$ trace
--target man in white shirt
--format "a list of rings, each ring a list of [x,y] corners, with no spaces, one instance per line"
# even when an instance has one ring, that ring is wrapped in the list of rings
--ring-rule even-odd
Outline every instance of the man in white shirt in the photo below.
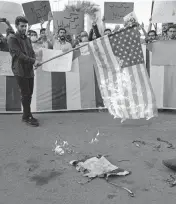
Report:
[[[72,49],[72,45],[68,42],[66,40],[66,32],[65,28],[59,28],[57,32],[56,34],[55,32],[55,35],[52,34],[50,30],[50,24],[53,19],[51,11],[48,15],[48,21],[46,33],[48,37],[49,38],[50,38],[53,44],[53,49],[56,50],[61,50],[62,52],[66,52]]]
[[[68,42],[66,40],[66,30],[64,28],[60,28],[58,31],[58,35],[56,35],[53,41],[53,49],[58,50],[63,50],[61,51],[66,52],[72,49],[72,45]]]

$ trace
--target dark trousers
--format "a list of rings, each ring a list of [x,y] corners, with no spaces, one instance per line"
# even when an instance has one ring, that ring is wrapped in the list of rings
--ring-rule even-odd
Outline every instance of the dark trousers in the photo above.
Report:
[[[31,111],[31,107],[30,109],[32,97],[34,85],[34,78],[25,78],[17,76],[16,75],[16,79],[20,90],[21,96],[21,100],[23,108],[23,118],[27,118],[31,116],[32,116]]]

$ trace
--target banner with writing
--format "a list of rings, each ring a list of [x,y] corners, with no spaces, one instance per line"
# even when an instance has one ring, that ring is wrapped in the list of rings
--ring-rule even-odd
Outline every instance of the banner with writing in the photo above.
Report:
[[[33,25],[39,23],[40,23],[41,18],[42,19],[46,21],[48,20],[48,14],[50,10],[51,12],[51,9],[49,1],[32,1],[34,2],[30,2],[22,4],[25,15],[28,20],[29,24],[29,25]]]
[[[11,56],[9,52],[4,52],[0,51],[0,75],[9,76],[14,76],[14,75],[11,68],[12,61]]]
[[[175,24],[176,20],[176,1],[163,1],[157,2],[159,1],[155,1],[153,10],[152,21],[154,23],[169,23],[174,22]]]
[[[73,34],[79,34],[83,29],[84,31],[84,15],[81,11],[80,13],[74,12],[69,12],[71,13],[64,11],[60,11],[62,12],[54,12],[53,15],[54,21],[53,19],[54,27],[54,31],[56,31],[60,28],[64,28],[66,29],[68,33]]]
[[[43,71],[52,72],[67,72],[71,71],[72,64],[73,52],[71,52],[67,54],[50,61],[42,65],[42,67]],[[43,47],[42,52],[42,61],[45,61],[50,59],[63,53],[59,50],[54,50],[44,49]]]
[[[128,14],[132,12],[134,9],[134,3],[132,2],[105,2],[104,5],[104,12],[105,22],[108,23],[115,23],[122,24],[124,22],[123,18]]]

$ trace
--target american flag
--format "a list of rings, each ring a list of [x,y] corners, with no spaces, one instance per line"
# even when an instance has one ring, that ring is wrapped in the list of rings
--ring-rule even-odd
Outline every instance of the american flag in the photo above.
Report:
[[[89,43],[89,47],[95,62],[95,69],[101,93],[104,100],[104,104],[108,109],[111,114],[116,118],[129,119],[136,119],[145,118],[149,119],[157,115],[156,101],[150,81],[145,67],[143,53],[142,48],[140,42],[140,34],[137,27],[130,27],[122,30],[109,36],[105,36]]]

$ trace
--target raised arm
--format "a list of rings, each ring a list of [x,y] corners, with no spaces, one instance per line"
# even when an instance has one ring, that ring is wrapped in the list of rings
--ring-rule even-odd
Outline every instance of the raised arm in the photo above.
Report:
[[[41,19],[40,22],[41,30],[43,27],[44,22],[45,23],[44,19]]]
[[[51,12],[49,12],[48,15],[48,22],[46,28],[46,34],[48,39],[50,39],[54,44],[54,38],[53,34],[50,29],[50,26],[52,19],[53,21],[53,17]]]
[[[97,24],[94,24],[93,26],[93,30],[97,38],[100,38],[101,37]]]
[[[145,29],[144,28],[144,23],[143,23],[140,25],[139,26],[143,32],[144,36],[147,37],[147,33]]]
[[[6,19],[5,23],[8,27],[9,28],[14,31],[14,30],[9,21]]]
[[[148,32],[151,30],[152,30],[152,18],[149,19],[149,25],[147,33]]]
[[[102,25],[103,33],[106,28],[105,17],[103,16],[102,23]]]

